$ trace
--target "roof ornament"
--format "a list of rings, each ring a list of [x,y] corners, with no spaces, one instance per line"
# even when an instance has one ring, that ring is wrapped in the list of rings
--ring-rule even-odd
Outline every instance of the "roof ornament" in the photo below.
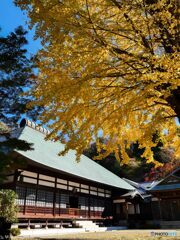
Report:
[[[46,135],[50,134],[50,131],[47,129],[41,126],[40,126],[34,122],[24,118],[21,120],[19,127],[20,125],[20,128],[22,128],[26,126],[28,126]]]

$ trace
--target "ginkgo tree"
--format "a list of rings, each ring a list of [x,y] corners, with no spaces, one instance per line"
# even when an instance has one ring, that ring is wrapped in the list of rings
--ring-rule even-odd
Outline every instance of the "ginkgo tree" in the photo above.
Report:
[[[48,123],[52,131],[49,137],[63,140],[66,135],[66,143],[63,155],[70,149],[76,149],[78,158],[91,141],[96,141],[100,158],[108,155],[113,152],[118,160],[123,159],[123,163],[128,163],[128,156],[126,150],[132,142],[139,141],[139,146],[146,149],[143,154],[151,162],[157,163],[151,150],[157,143],[153,141],[152,137],[155,132],[159,133],[164,144],[173,147],[178,155],[179,151],[178,127],[176,119],[180,118],[179,81],[178,69],[179,59],[178,50],[179,46],[178,19],[178,0],[67,0],[15,0],[15,3],[28,13],[30,20],[30,27],[36,26],[36,36],[42,39],[43,48],[38,55],[39,76],[38,83],[32,93],[36,99],[34,104],[46,107],[41,116],[42,123]],[[104,136],[107,140],[106,144],[98,142],[98,136]]]

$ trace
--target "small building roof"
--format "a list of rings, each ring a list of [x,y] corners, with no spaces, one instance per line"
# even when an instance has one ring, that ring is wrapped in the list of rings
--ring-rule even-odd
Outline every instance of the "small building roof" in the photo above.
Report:
[[[180,190],[180,167],[179,167],[170,174],[166,177],[160,181],[153,187],[149,190],[153,192],[154,191],[161,191],[176,190]]]
[[[64,145],[59,142],[54,142],[50,140],[45,140],[45,134],[49,133],[32,122],[23,120],[17,135],[16,131],[16,137],[21,140],[23,140],[29,143],[33,143],[33,150],[23,151],[17,150],[15,151],[34,162],[48,167],[52,169],[56,170],[76,176],[82,178],[99,183],[126,190],[134,190],[134,187],[119,177],[95,162],[84,155],[81,155],[79,163],[76,160],[76,151],[71,150],[64,156],[58,156],[58,153],[64,149]]]
[[[124,180],[134,187],[136,189],[133,191],[131,191],[121,196],[122,197],[128,197],[126,198],[131,197],[129,198],[142,197],[140,198],[145,199],[151,197],[151,194],[148,193],[148,191],[151,187],[155,185],[156,183],[155,181],[151,182],[146,182],[140,183],[133,181],[129,179],[123,178],[123,180]]]

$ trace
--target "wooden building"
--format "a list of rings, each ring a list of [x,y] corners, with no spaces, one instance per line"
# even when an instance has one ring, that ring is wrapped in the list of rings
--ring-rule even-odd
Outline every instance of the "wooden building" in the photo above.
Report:
[[[122,216],[126,215],[127,225],[132,228],[142,228],[147,227],[154,228],[152,227],[168,229],[169,228],[180,229],[180,167],[173,172],[169,175],[160,181],[149,182],[145,183],[137,183],[132,181],[128,179],[123,179],[131,185],[136,189],[117,197],[114,202],[118,203],[119,213],[116,218],[120,219],[125,218]]]
[[[153,219],[158,222],[162,228],[180,228],[180,168],[178,168],[152,188],[150,191],[153,197],[152,198],[152,202],[151,204]]]
[[[114,202],[118,203],[117,207],[119,208],[118,214],[116,216],[117,219],[121,219],[120,223],[121,222],[125,222],[128,227],[133,228],[140,228],[144,226],[146,220],[152,220],[152,212],[151,205],[152,197],[151,193],[148,192],[149,189],[154,186],[157,182],[151,182],[141,183],[135,182],[131,180],[123,178],[123,179],[136,189],[131,191],[120,196],[117,196],[114,200]],[[124,220],[124,215],[126,215],[126,220]]]
[[[34,123],[24,119],[21,121],[20,128],[13,133],[13,137],[20,139],[32,144],[33,150],[23,151],[16,150],[12,154],[12,158],[22,160],[22,166],[7,174],[6,179],[1,187],[14,189],[18,195],[17,202],[19,206],[19,212],[18,214],[19,222],[22,226],[34,222],[41,222],[41,226],[54,222],[63,224],[74,219],[92,219],[95,221],[112,221],[117,218],[116,205],[113,200],[119,196],[135,189],[128,183],[85,156],[81,156],[80,162],[76,162],[76,152],[71,150],[64,156],[58,156],[58,153],[65,148],[63,144],[49,140],[47,141],[44,139],[46,134],[48,133],[46,129],[39,127]]]

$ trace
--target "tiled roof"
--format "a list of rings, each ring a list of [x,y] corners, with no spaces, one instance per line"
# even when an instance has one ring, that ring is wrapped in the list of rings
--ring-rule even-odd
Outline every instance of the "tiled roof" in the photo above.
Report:
[[[152,188],[151,187],[150,191],[157,191],[174,190],[180,190],[180,167],[177,168],[177,169],[173,171],[173,172],[163,179],[157,184]]]
[[[74,150],[70,150],[65,156],[58,156],[58,153],[64,149],[64,145],[59,142],[54,142],[50,140],[46,141],[45,139],[45,133],[48,133],[42,128],[40,128],[30,122],[24,121],[24,124],[20,124],[21,127],[19,131],[20,132],[18,138],[34,144],[32,145],[33,150],[23,151],[16,151],[20,154],[34,162],[38,163],[56,170],[89,180],[99,183],[111,186],[122,189],[130,190],[134,190],[134,187],[119,177],[98,164],[82,154],[79,162],[76,161],[76,153]]]

